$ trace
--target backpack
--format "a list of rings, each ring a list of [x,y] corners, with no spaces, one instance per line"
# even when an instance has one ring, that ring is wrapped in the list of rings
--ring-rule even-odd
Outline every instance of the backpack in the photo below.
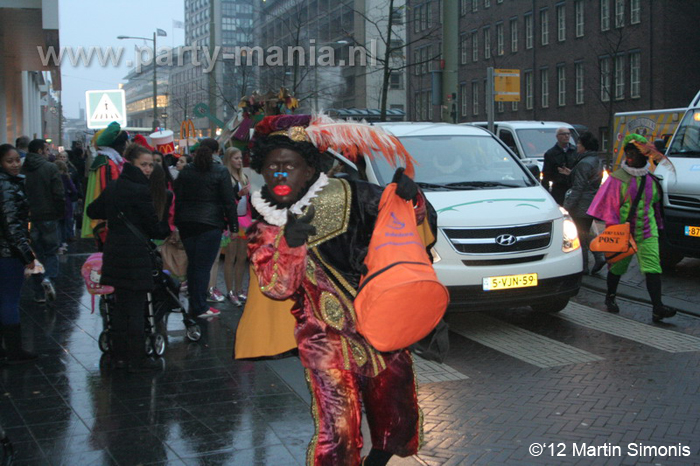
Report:
[[[357,329],[373,347],[380,351],[393,351],[408,347],[422,339],[434,329],[443,316],[449,301],[448,290],[438,280],[418,231],[412,202],[404,200],[395,194],[396,184],[391,182],[384,190],[379,205],[379,212],[364,263],[367,271],[361,278],[354,304],[357,317]]]

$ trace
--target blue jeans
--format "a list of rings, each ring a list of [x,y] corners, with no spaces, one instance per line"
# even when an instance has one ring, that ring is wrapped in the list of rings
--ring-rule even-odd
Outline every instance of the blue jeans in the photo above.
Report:
[[[5,325],[14,325],[19,324],[19,306],[21,289],[24,278],[24,267],[21,261],[17,258],[0,258],[0,324]]]
[[[210,272],[215,260],[216,260],[220,249],[222,230],[215,229],[183,240],[184,247],[188,258],[187,277],[189,297],[189,311],[190,315],[195,316],[203,313],[207,311],[208,307],[206,299],[207,295]]]

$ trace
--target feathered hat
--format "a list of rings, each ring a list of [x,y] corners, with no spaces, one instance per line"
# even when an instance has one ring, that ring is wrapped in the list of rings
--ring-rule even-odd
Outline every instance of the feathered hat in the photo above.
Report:
[[[147,140],[143,135],[139,134],[138,134],[133,138],[133,142],[142,146],[153,152],[154,148],[148,144]]]
[[[673,166],[669,159],[662,153],[658,151],[654,145],[648,142],[647,138],[635,133],[629,133],[623,140],[622,145],[623,151],[628,143],[632,143],[640,152],[644,156],[649,160],[649,171],[653,173],[657,165],[665,161],[666,161],[672,170]]]
[[[253,139],[275,136],[284,136],[295,142],[308,142],[312,144],[322,153],[328,151],[335,151],[340,153],[348,159],[355,162],[362,156],[374,157],[378,155],[382,156],[394,167],[401,165],[405,166],[407,176],[414,177],[414,160],[396,137],[386,132],[382,128],[370,125],[365,122],[341,121],[336,121],[325,115],[276,115],[266,117],[256,125]]]

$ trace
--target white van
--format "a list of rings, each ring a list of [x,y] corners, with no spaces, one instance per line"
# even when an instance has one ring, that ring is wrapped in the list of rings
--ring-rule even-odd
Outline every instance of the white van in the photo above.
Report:
[[[665,227],[662,233],[660,245],[662,267],[672,267],[686,256],[700,258],[700,91],[692,101],[676,130],[665,154],[672,162],[674,169],[670,171],[666,164],[659,165],[654,174],[660,177],[664,194],[663,201],[663,215]]]
[[[438,238],[432,253],[438,278],[450,289],[451,307],[464,311],[530,306],[534,309],[551,312],[560,311],[579,290],[582,276],[582,256],[575,225],[523,164],[491,133],[478,127],[443,123],[382,123],[382,128],[398,137],[417,163],[415,180],[438,213]],[[384,186],[391,181],[394,170],[382,157],[368,160],[360,177]]]
[[[495,121],[494,126],[494,134],[501,140],[522,160],[527,163],[536,163],[541,171],[544,160],[544,153],[556,144],[556,130],[561,127],[569,128],[571,133],[571,143],[575,146],[578,139],[578,131],[569,123],[554,121]],[[485,129],[489,126],[487,122],[463,123],[465,124],[478,126]]]

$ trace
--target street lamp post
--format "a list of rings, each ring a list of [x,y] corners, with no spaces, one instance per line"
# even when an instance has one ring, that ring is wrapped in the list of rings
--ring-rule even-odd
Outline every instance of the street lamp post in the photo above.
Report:
[[[157,74],[156,70],[157,66],[156,60],[157,54],[157,36],[167,36],[166,32],[158,28],[153,34],[152,40],[151,38],[132,36],[119,36],[116,38],[121,40],[128,39],[139,39],[153,42],[153,117],[152,128],[154,132],[156,129],[156,124],[158,121],[157,86]]]

